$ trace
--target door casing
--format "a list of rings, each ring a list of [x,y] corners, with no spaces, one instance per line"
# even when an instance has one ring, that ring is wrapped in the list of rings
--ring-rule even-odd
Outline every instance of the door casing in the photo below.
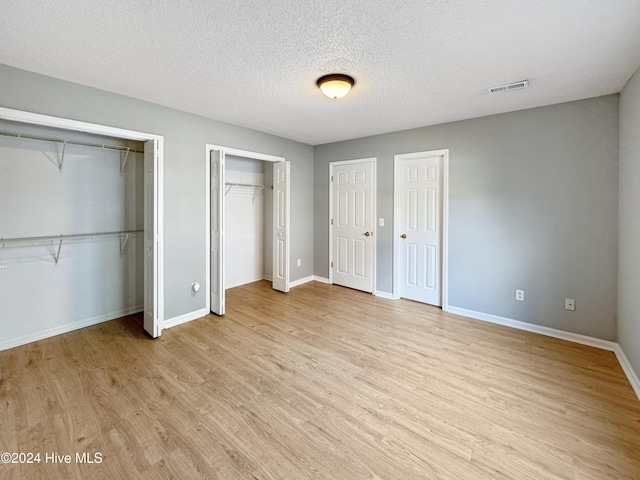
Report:
[[[400,243],[399,219],[400,203],[404,197],[401,190],[400,162],[404,160],[437,157],[443,156],[442,176],[443,174],[442,191],[442,237],[441,260],[442,270],[441,274],[442,310],[446,312],[449,310],[448,299],[448,218],[449,196],[449,149],[442,149],[440,150],[426,151],[394,155],[394,217],[393,240],[393,299],[399,299],[399,281]]]
[[[205,220],[206,228],[206,262],[205,291],[207,292],[206,305],[207,312],[211,312],[212,303],[210,294],[212,269],[211,268],[211,151],[219,151],[223,152],[225,156],[230,155],[264,161],[271,162],[285,162],[286,158],[282,157],[229,147],[210,144],[206,144],[205,148],[206,190]],[[290,271],[289,267],[290,247],[290,240],[287,236],[287,249],[285,253],[287,260],[286,270],[285,275],[286,279],[284,283],[286,290],[283,291],[289,291],[290,281]],[[287,187],[287,199],[290,199],[290,183]],[[290,229],[289,221],[287,217],[287,233]],[[290,215],[290,209],[287,209],[288,214]],[[224,293],[224,285],[221,286]],[[224,303],[222,310],[224,314]],[[222,177],[224,183],[224,174]],[[224,251],[224,244],[222,248]]]

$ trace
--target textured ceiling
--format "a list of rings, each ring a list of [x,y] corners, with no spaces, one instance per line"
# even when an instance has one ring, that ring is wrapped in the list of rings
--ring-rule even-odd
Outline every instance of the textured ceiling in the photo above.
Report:
[[[178,0],[4,0],[0,2],[0,63],[87,85],[308,143],[313,145],[619,92],[640,64],[640,0],[406,0],[242,1]],[[337,72],[349,73],[357,82],[349,96],[339,100],[328,100],[314,85],[320,75]],[[523,79],[531,81],[528,89],[489,95],[486,88]]]

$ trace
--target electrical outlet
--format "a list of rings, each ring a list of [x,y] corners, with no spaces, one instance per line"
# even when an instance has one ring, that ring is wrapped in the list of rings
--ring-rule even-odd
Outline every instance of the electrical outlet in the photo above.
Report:
[[[520,301],[524,301],[524,290],[516,290],[516,300]]]
[[[382,227],[384,226],[384,218],[379,218],[379,226]]]
[[[565,298],[565,310],[571,311],[575,311],[575,299]]]
[[[297,259],[297,266],[300,267],[301,265],[301,259]]]

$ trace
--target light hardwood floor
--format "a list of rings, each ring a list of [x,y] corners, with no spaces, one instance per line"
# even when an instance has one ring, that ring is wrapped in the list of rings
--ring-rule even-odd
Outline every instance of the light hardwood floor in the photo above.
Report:
[[[162,337],[153,341],[143,333],[141,316],[131,316],[2,352],[3,379],[0,383],[0,452],[40,452],[43,462],[37,465],[0,465],[0,478],[95,478],[348,479],[452,479],[577,480],[640,479],[640,404],[613,353],[444,313],[438,309],[408,301],[392,301],[340,287],[311,282],[283,295],[270,289],[268,282],[260,282],[227,291],[227,316],[210,316],[164,331]],[[102,464],[44,464],[45,453],[75,456],[75,452],[102,453]]]

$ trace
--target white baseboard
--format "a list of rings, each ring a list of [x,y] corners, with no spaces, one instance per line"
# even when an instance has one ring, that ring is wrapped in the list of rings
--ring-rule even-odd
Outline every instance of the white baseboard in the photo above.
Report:
[[[265,275],[260,279],[258,280],[265,280],[271,282],[273,281],[273,279],[271,275]]]
[[[263,280],[272,281],[272,277],[270,276],[259,276],[249,280],[244,280],[239,283],[237,283],[225,285],[225,290],[252,283]]]
[[[296,287],[314,280],[314,276],[309,276],[290,282],[290,288]]]
[[[507,318],[450,306],[447,312],[471,318],[540,334],[614,352],[631,385],[640,400],[640,381],[619,344],[615,342],[600,339],[593,337],[577,334],[556,329],[532,324]]]
[[[542,326],[485,313],[469,310],[457,307],[449,306],[448,313],[455,314],[510,327],[518,329],[532,332],[581,344],[610,351],[615,351],[617,343],[579,334],[564,331],[548,327]]]
[[[209,314],[206,308],[204,308],[199,310],[168,319],[163,322],[163,329],[170,328],[196,319],[201,318]]]
[[[622,368],[630,382],[635,392],[640,400],[640,381],[637,375],[626,356],[624,352],[618,343],[614,351]]]
[[[87,319],[44,330],[20,337],[0,342],[0,351],[12,348],[48,338],[104,322],[112,320],[143,311],[143,306],[139,305],[129,308],[112,312]]]
[[[376,296],[382,298],[393,300],[395,300],[396,299],[392,293],[376,290],[373,292],[374,296]]]
[[[329,279],[328,278],[316,276],[314,275],[312,278],[313,280],[321,283],[329,284],[331,283]]]

